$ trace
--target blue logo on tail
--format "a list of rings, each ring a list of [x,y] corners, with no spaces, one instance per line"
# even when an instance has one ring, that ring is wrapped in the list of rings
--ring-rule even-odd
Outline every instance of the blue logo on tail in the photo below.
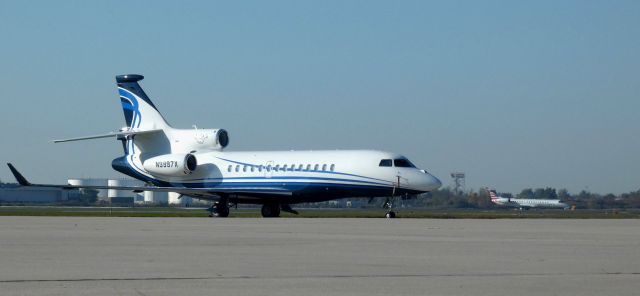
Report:
[[[128,127],[135,128],[139,128],[141,121],[141,114],[139,109],[139,105],[138,101],[133,94],[123,88],[119,88],[119,93],[124,114],[126,123]]]

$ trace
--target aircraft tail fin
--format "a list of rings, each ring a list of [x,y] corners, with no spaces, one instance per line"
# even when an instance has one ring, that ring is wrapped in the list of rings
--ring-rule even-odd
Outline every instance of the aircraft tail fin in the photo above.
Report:
[[[131,129],[147,130],[162,129],[166,128],[170,126],[144,91],[140,86],[138,81],[143,80],[145,76],[135,74],[119,75],[115,77],[127,127]]]
[[[497,194],[496,191],[497,190],[491,189],[486,188],[489,193],[491,200],[491,201],[495,201],[499,199],[500,199]]]
[[[18,183],[23,186],[29,186],[32,184],[14,167],[11,163],[7,163],[8,166]]]

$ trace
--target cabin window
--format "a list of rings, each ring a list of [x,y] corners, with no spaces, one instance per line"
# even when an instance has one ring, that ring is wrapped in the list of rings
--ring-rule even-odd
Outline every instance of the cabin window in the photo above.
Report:
[[[228,172],[231,172],[232,170],[232,165],[229,165],[228,168]]]
[[[415,168],[415,167],[408,159],[404,158],[399,158],[401,159],[394,159],[394,166],[397,167],[406,167]]]
[[[289,166],[285,164],[282,168],[283,171],[286,171],[288,167]]]
[[[262,172],[263,166],[261,165],[259,166],[258,167],[258,171],[261,172]]]
[[[326,171],[327,167],[326,163],[325,165],[324,163],[322,166],[322,171]]]
[[[303,166],[301,163],[298,167],[298,171],[302,171],[303,170]]]
[[[235,170],[235,172],[239,172],[240,166],[238,165],[236,165]]]
[[[331,164],[330,168],[330,172],[331,170],[333,172],[335,168],[335,164]]]
[[[243,172],[247,172],[247,167],[245,164],[243,167]]]
[[[294,171],[295,169],[295,164],[292,164],[289,169],[289,171]]]
[[[266,169],[268,173],[269,172],[271,171],[271,165],[267,165]]]
[[[250,171],[253,172],[254,172],[255,168],[256,167],[252,165],[250,168]]]
[[[392,160],[390,159],[382,159],[379,164],[380,167],[391,167],[392,165]]]
[[[275,165],[274,170],[275,171],[277,172],[279,170],[280,166],[279,165]]]
[[[318,171],[319,167],[319,164],[315,164],[314,169],[314,171]]]
[[[306,169],[306,171],[310,171],[311,169],[311,165],[309,164],[307,164]]]

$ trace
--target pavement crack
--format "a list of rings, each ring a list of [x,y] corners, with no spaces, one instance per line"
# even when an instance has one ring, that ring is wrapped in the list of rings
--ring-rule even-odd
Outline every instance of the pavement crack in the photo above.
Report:
[[[121,281],[172,281],[195,280],[226,280],[249,279],[276,279],[280,280],[285,279],[346,279],[369,278],[427,278],[450,277],[521,277],[534,276],[538,277],[551,276],[555,277],[584,275],[589,276],[620,276],[624,275],[631,276],[640,276],[640,272],[600,272],[598,273],[490,273],[468,274],[380,274],[364,275],[360,274],[348,275],[317,275],[295,276],[251,276],[247,275],[233,276],[223,276],[185,277],[141,277],[137,278],[133,277],[129,278],[89,278],[67,279],[36,279],[14,280],[0,280],[0,283],[27,283],[50,282],[86,282]],[[139,295],[145,295],[143,294],[138,291]]]

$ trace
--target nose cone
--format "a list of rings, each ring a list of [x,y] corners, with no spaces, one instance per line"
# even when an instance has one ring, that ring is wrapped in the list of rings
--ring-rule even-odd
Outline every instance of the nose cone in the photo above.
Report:
[[[428,174],[430,178],[431,190],[436,190],[442,186],[442,182],[436,177],[430,174]]]
[[[436,190],[442,186],[442,184],[440,180],[436,177],[424,171],[419,186],[419,190],[427,192],[427,191],[431,191]]]

